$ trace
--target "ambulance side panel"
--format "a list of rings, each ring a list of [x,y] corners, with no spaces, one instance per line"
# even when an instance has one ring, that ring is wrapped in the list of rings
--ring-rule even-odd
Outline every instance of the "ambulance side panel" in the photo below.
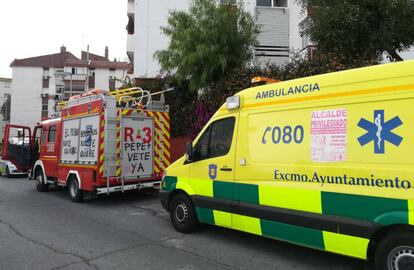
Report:
[[[394,224],[412,224],[412,188],[414,175],[412,149],[414,149],[414,133],[410,131],[414,125],[414,115],[413,110],[414,94],[407,94],[380,96],[361,99],[352,98],[316,103],[300,106],[284,106],[241,112],[240,123],[236,176],[236,180],[243,188],[244,192],[239,193],[239,212],[244,213],[242,222],[234,222],[234,228],[315,248],[366,259],[370,238],[381,228]],[[246,160],[246,166],[239,165],[242,160]]]

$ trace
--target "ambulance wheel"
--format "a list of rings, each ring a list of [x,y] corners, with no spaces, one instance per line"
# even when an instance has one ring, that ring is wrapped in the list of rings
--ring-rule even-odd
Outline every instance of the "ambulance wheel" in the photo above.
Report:
[[[74,202],[82,202],[83,200],[83,192],[80,188],[79,183],[76,177],[75,176],[71,176],[69,180],[68,187],[69,196],[71,201]]]
[[[409,232],[401,232],[392,234],[382,239],[377,248],[375,254],[375,270],[409,270],[414,269],[414,234]]]
[[[171,201],[170,206],[170,218],[173,225],[176,230],[182,233],[190,233],[196,229],[198,222],[193,204],[188,196],[181,193],[174,196]]]

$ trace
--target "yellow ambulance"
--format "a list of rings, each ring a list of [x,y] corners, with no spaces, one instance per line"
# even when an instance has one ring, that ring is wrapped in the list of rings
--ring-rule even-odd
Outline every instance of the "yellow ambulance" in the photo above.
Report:
[[[374,261],[376,269],[413,269],[414,263],[414,61],[406,61],[309,77],[250,88],[228,98],[226,103],[216,112],[192,144],[187,145],[186,155],[167,168],[161,187],[160,196],[163,207],[170,213],[172,223],[176,230],[186,233],[194,230],[199,222],[212,224],[331,252]]]

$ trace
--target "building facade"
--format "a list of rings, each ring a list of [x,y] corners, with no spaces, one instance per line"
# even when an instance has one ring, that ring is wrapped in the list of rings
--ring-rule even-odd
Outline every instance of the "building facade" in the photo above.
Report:
[[[0,107],[1,109],[3,105],[10,97],[11,91],[12,79],[8,78],[0,78]],[[7,118],[9,118],[8,111],[10,108],[5,107],[5,115],[1,114],[0,117],[0,140],[2,140],[4,135],[4,131],[5,125],[7,122]]]
[[[278,65],[286,63],[293,54],[305,48],[308,44],[305,44],[300,33],[300,29],[299,25],[304,16],[301,12],[301,7],[297,4],[295,0],[239,0],[244,2],[244,7],[253,17],[256,22],[261,28],[258,38],[259,44],[255,49],[254,54],[254,60],[256,64],[264,65],[269,63]],[[167,1],[159,0],[128,0],[128,15],[129,21],[127,27],[128,34],[127,39],[127,54],[134,66],[134,78],[153,78],[159,76],[160,72],[160,65],[154,57],[154,53],[158,50],[168,48],[169,40],[161,31],[161,26],[166,26],[170,10],[189,10],[189,0],[171,0]],[[218,2],[222,4],[235,4],[237,0],[219,0]]]
[[[115,89],[122,86],[122,80],[127,76],[127,71],[131,69],[131,64],[124,62],[110,61],[108,58],[108,49],[105,50],[105,56],[100,56],[92,53],[82,52],[81,58],[78,58],[62,46],[59,53],[22,59],[15,59],[11,64],[13,81],[12,86],[11,111],[10,122],[16,124],[32,126],[39,121],[59,116],[58,102],[68,100],[70,96],[82,93],[90,89],[97,88],[105,90]]]

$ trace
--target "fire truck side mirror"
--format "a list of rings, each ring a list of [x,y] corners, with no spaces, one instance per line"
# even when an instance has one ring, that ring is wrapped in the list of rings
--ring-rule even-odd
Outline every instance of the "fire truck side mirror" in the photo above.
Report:
[[[194,157],[193,150],[192,142],[188,142],[186,146],[186,161],[189,162],[193,161],[193,155]]]

